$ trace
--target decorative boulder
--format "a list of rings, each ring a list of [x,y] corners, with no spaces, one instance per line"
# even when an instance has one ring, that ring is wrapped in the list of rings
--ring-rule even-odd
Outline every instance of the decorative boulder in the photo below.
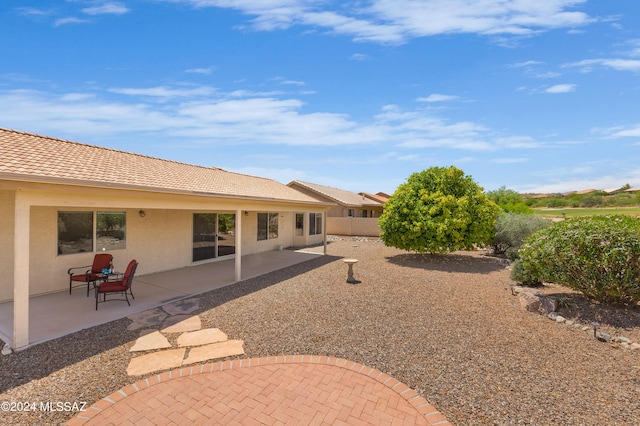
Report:
[[[541,300],[539,296],[531,292],[524,291],[519,293],[519,299],[521,307],[527,311],[532,312],[539,312],[541,307]]]
[[[547,297],[543,296],[539,298],[541,303],[539,309],[540,314],[544,315],[548,315],[549,313],[557,311],[558,307],[558,303],[556,299],[555,298]]]

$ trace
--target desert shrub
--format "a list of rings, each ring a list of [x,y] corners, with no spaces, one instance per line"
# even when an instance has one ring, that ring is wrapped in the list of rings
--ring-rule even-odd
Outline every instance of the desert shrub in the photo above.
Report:
[[[385,205],[384,211],[378,222],[381,229],[381,238],[385,245],[421,253],[444,253],[487,245],[492,240],[496,217],[501,209],[485,195],[482,188],[460,169],[452,166],[447,168],[435,167],[410,175],[406,182],[400,185]]]
[[[535,287],[542,285],[542,282],[532,275],[524,268],[523,263],[521,259],[517,259],[511,264],[511,269],[510,276],[513,280],[523,284],[523,285]]]
[[[502,186],[499,189],[487,192],[486,194],[488,198],[499,206],[503,210],[507,212],[533,213],[533,209],[525,203],[523,196],[515,191]]]
[[[495,235],[491,244],[494,254],[502,254],[508,251],[511,253],[516,252],[526,237],[532,234],[539,229],[550,224],[550,221],[539,216],[519,213],[507,212],[503,212],[497,217],[495,228]],[[514,257],[512,253],[510,258]]]
[[[591,207],[602,206],[603,204],[603,196],[599,195],[587,195],[589,196],[584,196],[580,201],[579,206],[582,207]]]
[[[525,273],[543,282],[552,282],[566,286],[581,292],[587,296],[602,302],[628,304],[640,301],[640,219],[620,215],[610,216],[579,217],[555,223],[538,231],[527,238],[522,245],[519,253],[522,260]]]

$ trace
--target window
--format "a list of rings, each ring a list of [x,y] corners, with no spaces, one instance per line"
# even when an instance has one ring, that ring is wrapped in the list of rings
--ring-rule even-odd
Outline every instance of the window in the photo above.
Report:
[[[353,209],[348,209],[348,217],[355,217],[355,210]]]
[[[211,213],[193,213],[193,238],[192,259],[194,262],[234,254],[235,252],[235,214]]]
[[[99,251],[107,251],[126,248],[126,212],[96,212],[94,221],[94,212],[80,211],[73,212],[58,212],[58,246],[57,250],[59,255]]]
[[[106,251],[126,248],[126,213],[122,212],[97,212],[96,217],[96,247],[97,251]]]
[[[258,241],[263,240],[274,239],[278,239],[278,213],[258,213],[258,222],[257,237]]]
[[[296,213],[295,218],[295,224],[296,236],[303,236],[304,234],[304,214],[302,213]]]
[[[309,216],[309,235],[317,235],[322,233],[322,213],[310,213]]]
[[[367,216],[368,211],[365,209],[363,209],[362,212],[362,217],[364,218],[368,217]]]
[[[58,212],[58,255],[86,252],[93,252],[93,212]]]

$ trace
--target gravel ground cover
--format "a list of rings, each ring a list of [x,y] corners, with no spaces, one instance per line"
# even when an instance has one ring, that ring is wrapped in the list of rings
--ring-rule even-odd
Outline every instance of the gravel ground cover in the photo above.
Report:
[[[594,338],[593,334],[522,310],[516,297],[511,294],[509,272],[502,261],[479,251],[436,256],[412,254],[384,246],[379,240],[332,238],[327,256],[201,295],[199,315],[203,326],[222,329],[230,338],[244,340],[245,357],[291,354],[327,355],[349,359],[384,371],[418,391],[455,425],[502,425],[521,424],[544,425],[640,425],[640,351],[617,349]],[[59,401],[92,403],[141,378],[127,376],[125,371],[132,355],[129,351],[139,333],[125,329],[131,320],[122,319],[32,347],[17,354],[0,357],[0,401],[36,402]],[[584,323],[600,321],[602,330],[640,342],[640,310],[602,307],[558,286],[548,286],[544,293],[563,293],[566,303],[559,313]],[[0,424],[59,424],[78,413],[68,412],[33,411],[1,413]],[[353,270],[360,284],[346,284],[347,266],[340,260],[346,257],[359,259]]]

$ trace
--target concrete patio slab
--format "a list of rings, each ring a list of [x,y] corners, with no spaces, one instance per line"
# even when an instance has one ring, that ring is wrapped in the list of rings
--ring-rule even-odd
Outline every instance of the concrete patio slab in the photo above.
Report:
[[[40,343],[84,329],[134,315],[149,310],[235,283],[235,262],[232,258],[187,267],[176,270],[144,275],[136,275],[133,281],[132,289],[135,296],[129,307],[126,303],[116,303],[100,305],[99,310],[95,311],[95,297],[86,297],[86,289],[78,288],[71,295],[67,290],[49,294],[30,297],[29,320],[29,345]],[[321,249],[318,253],[302,250],[282,250],[242,256],[242,278],[247,279],[289,266],[322,257]],[[0,303],[0,339],[7,343],[11,344],[13,336],[13,301]],[[154,325],[135,321],[132,330],[147,328]],[[58,271],[63,275],[67,271]]]
[[[243,344],[243,340],[228,340],[224,342],[215,343],[204,346],[195,347],[190,350],[187,358],[183,361],[183,365],[187,365],[191,364],[215,359],[244,354]]]
[[[182,347],[199,346],[207,344],[222,342],[226,341],[228,339],[226,334],[216,328],[210,328],[192,332],[186,332],[180,335],[177,340],[178,347]]]
[[[150,333],[145,333],[140,337],[136,341],[134,345],[130,350],[130,352],[144,351],[161,349],[170,348],[171,345],[166,337],[157,331],[154,331]]]
[[[127,369],[127,374],[130,376],[141,376],[153,372],[180,367],[182,364],[186,350],[184,347],[179,349],[165,350],[144,355],[138,357],[132,358]]]

